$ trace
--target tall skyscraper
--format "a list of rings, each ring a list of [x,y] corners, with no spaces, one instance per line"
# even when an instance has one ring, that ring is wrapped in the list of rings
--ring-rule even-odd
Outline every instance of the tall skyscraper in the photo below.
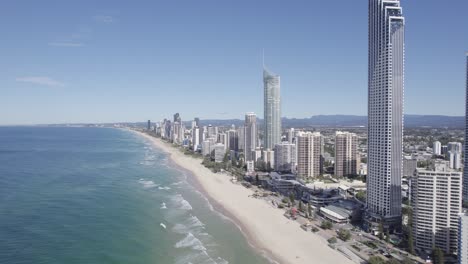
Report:
[[[149,119],[147,122],[147,129],[148,131],[151,130],[151,122]]]
[[[461,212],[462,180],[462,173],[448,169],[447,164],[439,165],[436,164],[435,170],[417,170],[416,176],[412,180],[412,184],[413,226],[413,235],[416,249],[430,253],[434,247],[438,247],[447,253],[456,254],[458,246],[458,219]]]
[[[463,182],[463,199],[464,201],[468,201],[468,156],[467,158],[468,152],[468,101],[468,51],[466,54],[466,92],[465,105],[466,109],[465,118],[465,139],[464,150],[465,156],[464,163]]]
[[[367,224],[371,224],[369,228],[373,229],[378,227],[378,223],[383,222],[384,228],[392,230],[401,226],[401,186],[403,151],[403,103],[404,81],[404,52],[405,22],[399,0],[369,0],[369,31],[368,100],[368,166],[367,189]]]
[[[253,153],[255,150],[257,146],[257,128],[256,115],[253,113],[248,113],[245,115],[244,132],[245,130],[244,137],[244,150],[245,160],[248,161],[252,161],[254,157],[253,158]]]
[[[314,133],[310,132],[299,132],[296,137],[297,151],[297,172],[298,176],[303,178],[314,177],[319,176],[321,172],[321,163],[322,156],[321,149],[322,141],[321,134],[317,132]]]
[[[263,72],[264,92],[264,149],[273,149],[276,144],[280,143],[281,139],[281,119],[280,84],[280,76],[272,73],[268,71],[264,68]]]
[[[342,177],[344,176],[357,175],[357,150],[358,140],[357,135],[353,133],[337,131],[335,137],[335,176]]]

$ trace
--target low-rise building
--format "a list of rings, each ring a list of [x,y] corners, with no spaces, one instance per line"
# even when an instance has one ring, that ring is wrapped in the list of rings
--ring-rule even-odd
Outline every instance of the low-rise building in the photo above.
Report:
[[[335,223],[348,223],[352,222],[355,223],[360,221],[362,217],[362,205],[352,200],[339,200],[339,201],[327,206],[320,208],[320,212],[323,217]]]

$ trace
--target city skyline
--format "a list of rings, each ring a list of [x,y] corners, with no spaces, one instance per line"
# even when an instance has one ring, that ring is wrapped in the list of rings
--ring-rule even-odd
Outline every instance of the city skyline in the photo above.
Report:
[[[3,96],[0,103],[9,115],[0,117],[0,124],[63,123],[138,121],[142,112],[153,112],[148,118],[157,120],[170,113],[177,111],[188,113],[187,120],[197,116],[216,119],[240,118],[247,110],[262,114],[261,56],[261,50],[266,49],[268,64],[282,75],[284,117],[307,117],[320,114],[364,114],[366,107],[365,89],[366,45],[367,32],[363,30],[367,24],[366,3],[359,4],[343,1],[338,9],[331,3],[323,3],[314,9],[318,15],[310,16],[312,4],[302,0],[290,5],[237,2],[233,4],[200,4],[204,9],[189,3],[172,19],[163,14],[177,8],[171,4],[152,4],[147,2],[131,8],[117,1],[111,8],[104,3],[88,6],[86,2],[79,5],[54,4],[54,11],[64,15],[50,16],[46,9],[52,3],[45,1],[39,5],[34,3],[26,8],[16,3],[4,4],[1,26],[9,37],[5,39],[1,65],[5,70],[0,73]],[[408,28],[408,57],[405,70],[411,73],[406,82],[409,91],[405,99],[406,114],[430,114],[463,115],[464,75],[460,65],[465,64],[460,57],[468,48],[468,34],[462,34],[466,29],[460,19],[466,19],[461,10],[466,10],[467,3],[459,1],[449,6],[441,6],[437,1],[426,1],[424,7],[410,1],[405,4],[405,12],[412,16],[412,27]],[[445,17],[436,25],[429,26],[422,17],[435,10]],[[425,41],[426,34],[439,29],[443,36],[429,43]],[[353,31],[341,26],[344,19],[349,20],[349,14],[353,14]],[[291,21],[275,20],[276,16],[285,12],[294,15]],[[184,94],[189,104],[174,103],[178,94]],[[236,95],[249,93],[250,97],[228,104]],[[269,8],[259,20],[257,9]],[[445,107],[437,101],[451,102],[454,107]],[[194,42],[186,42],[195,34],[201,37]],[[181,34],[186,25],[190,25],[188,35]],[[227,10],[231,11],[229,18],[219,16]],[[332,10],[336,16],[334,20],[326,19]],[[192,116],[194,103],[200,106]],[[27,111],[25,106],[32,107],[36,111]],[[38,22],[31,27],[31,18]],[[232,38],[245,40],[238,43]],[[209,23],[217,26],[204,27]],[[201,104],[205,100],[211,104]],[[445,92],[439,93],[442,86]]]

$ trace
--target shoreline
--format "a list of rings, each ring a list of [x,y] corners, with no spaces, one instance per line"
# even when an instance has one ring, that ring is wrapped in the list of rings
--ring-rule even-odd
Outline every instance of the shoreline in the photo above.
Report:
[[[354,263],[339,252],[329,247],[328,242],[313,233],[303,231],[297,222],[284,218],[282,210],[276,210],[262,200],[253,199],[248,196],[254,192],[238,184],[233,184],[227,175],[213,173],[212,171],[202,165],[201,160],[186,155],[159,139],[138,131],[129,130],[147,139],[158,149],[168,154],[171,163],[189,174],[190,181],[194,184],[195,188],[201,192],[218,212],[231,220],[240,230],[250,245],[258,252],[268,260],[273,263],[301,264],[318,263],[316,264]]]

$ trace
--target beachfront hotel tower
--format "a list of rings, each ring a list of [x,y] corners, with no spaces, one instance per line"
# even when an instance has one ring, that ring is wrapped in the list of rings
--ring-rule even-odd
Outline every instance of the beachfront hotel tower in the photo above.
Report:
[[[463,181],[463,201],[468,201],[468,159],[467,155],[468,151],[468,121],[468,52],[464,55],[466,55],[466,89],[465,106],[466,110],[465,115],[465,136],[464,153],[465,155],[464,162]]]
[[[368,74],[368,166],[367,189],[367,222],[373,230],[379,223],[383,223],[385,229],[393,230],[401,225],[401,186],[403,151],[403,104],[404,82],[404,52],[405,22],[399,0],[369,0],[369,15],[368,19],[369,33],[368,39],[369,43]]]
[[[281,119],[280,84],[280,76],[270,72],[264,67],[263,73],[264,91],[264,149],[273,149],[276,144],[280,143],[281,139]]]
[[[254,161],[253,154],[257,146],[257,127],[256,114],[254,113],[246,113],[245,117],[244,130],[244,150],[245,160],[248,161]]]

